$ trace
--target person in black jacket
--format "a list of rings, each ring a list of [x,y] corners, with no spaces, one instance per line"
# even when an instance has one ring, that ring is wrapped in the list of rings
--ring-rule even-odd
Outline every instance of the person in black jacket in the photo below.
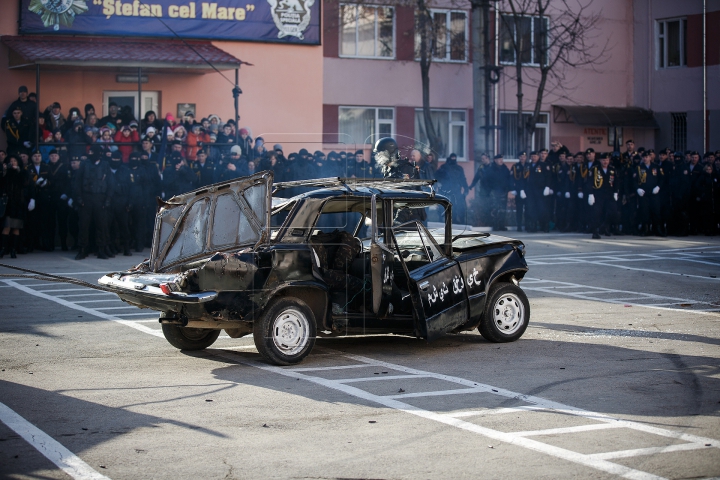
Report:
[[[610,235],[609,230],[613,224],[617,224],[617,206],[619,191],[619,179],[616,169],[610,165],[610,156],[607,154],[603,154],[600,160],[590,169],[586,180],[585,191],[591,211],[592,221],[591,228],[593,232],[592,239],[600,239],[601,232],[608,236]]]
[[[0,179],[0,195],[7,195],[7,201],[2,229],[0,248],[0,259],[8,252],[12,258],[17,258],[17,250],[20,245],[20,232],[23,228],[27,210],[28,200],[27,192],[28,186],[28,177],[25,171],[21,168],[19,159],[12,154],[5,159],[2,168],[2,175]]]
[[[494,156],[494,163],[490,166],[489,170],[486,174],[490,186],[491,212],[492,226],[494,231],[507,231],[505,223],[507,212],[507,195],[511,188],[511,183],[512,177],[509,169],[505,166],[503,156],[499,154]]]
[[[97,258],[102,259],[108,259],[107,250],[108,241],[107,224],[107,213],[113,193],[110,178],[112,174],[108,162],[104,161],[99,152],[93,152],[89,160],[82,165],[80,169],[76,187],[77,189],[73,196],[77,203],[79,210],[79,242],[80,250],[75,258],[81,260],[87,257],[88,253],[90,230],[91,225],[95,225],[95,240],[97,248]]]
[[[537,152],[531,152],[531,159],[533,163],[530,167],[530,173],[528,179],[528,199],[526,219],[526,231],[531,232],[535,232],[539,230],[549,232],[549,218],[547,197],[553,194],[551,187],[553,182],[552,177],[552,167],[545,161],[541,157]]]
[[[130,249],[129,220],[129,213],[132,208],[133,197],[130,196],[131,178],[130,170],[122,163],[122,155],[119,151],[115,151],[109,163],[111,174],[109,177],[110,183],[113,194],[108,203],[107,213],[109,237],[108,242],[108,256],[113,256],[122,251],[124,256],[132,256]]]
[[[639,220],[641,224],[641,236],[648,236],[652,230],[659,236],[665,236],[661,220],[661,199],[660,192],[665,184],[663,171],[659,165],[652,162],[652,155],[647,150],[643,155],[643,162],[637,167],[633,176],[634,184],[638,197],[638,204]]]
[[[556,217],[556,224],[558,229],[562,232],[568,232],[571,228],[572,208],[574,204],[573,185],[574,176],[572,167],[568,162],[565,151],[560,151],[558,157],[558,161],[553,168],[554,172],[554,182]]]
[[[466,195],[470,192],[464,170],[461,166],[457,164],[457,154],[451,153],[447,158],[446,162],[437,170],[436,175],[441,193],[449,198],[452,204],[452,210],[453,222],[460,224],[468,224],[466,202]]]
[[[512,193],[515,198],[517,231],[522,231],[523,227],[526,223],[525,214],[526,210],[527,188],[527,181],[529,177],[529,167],[527,163],[527,154],[523,151],[518,156],[518,162],[511,167],[512,185]]]
[[[169,199],[177,195],[191,191],[195,188],[196,182],[196,177],[185,161],[179,153],[174,153],[170,160],[170,163],[163,172],[163,190],[165,195],[165,199]]]
[[[22,109],[17,105],[12,111],[11,117],[3,119],[2,128],[6,135],[7,139],[8,151],[11,153],[18,153],[22,151],[27,151],[32,148],[34,140],[34,130],[29,120],[24,118]]]
[[[69,208],[67,204],[69,189],[69,183],[68,168],[64,163],[60,161],[60,156],[55,150],[51,150],[49,157],[50,161],[48,165],[48,183],[47,188],[49,197],[47,218],[48,222],[44,229],[45,233],[45,244],[49,251],[54,250],[55,234],[59,231],[62,251],[68,251],[67,241],[68,229],[68,212]]]
[[[20,86],[18,90],[18,99],[11,103],[4,115],[5,118],[11,118],[13,111],[19,107],[22,113],[22,117],[34,125],[37,113],[37,106],[36,102],[30,99],[28,95],[28,90],[26,86]]]
[[[204,187],[216,182],[216,167],[214,162],[208,159],[208,155],[204,149],[202,149],[197,152],[197,157],[196,161],[192,163],[191,167],[197,178],[197,187]]]
[[[668,187],[671,197],[671,207],[670,220],[668,226],[669,234],[676,236],[687,236],[689,231],[689,220],[688,209],[690,205],[691,176],[689,167],[682,152],[675,152],[672,170],[668,173]]]
[[[128,169],[129,169],[129,194],[128,216],[131,244],[133,244],[136,252],[142,252],[147,234],[146,231],[147,224],[145,220],[146,216],[145,210],[148,185],[148,178],[145,168],[141,165],[140,153],[136,152],[132,152],[129,157]]]
[[[31,160],[31,164],[27,166],[27,171],[29,178],[29,189],[28,191],[30,199],[28,206],[28,213],[26,219],[26,232],[25,239],[27,251],[32,252],[35,248],[46,250],[51,248],[46,244],[50,205],[51,199],[48,186],[49,168],[42,160],[42,155],[37,149],[32,153]]]
[[[144,150],[140,154],[140,162],[146,177],[146,186],[142,202],[144,206],[145,223],[143,243],[145,247],[151,247],[156,215],[158,208],[157,198],[162,198],[162,178],[157,161]]]

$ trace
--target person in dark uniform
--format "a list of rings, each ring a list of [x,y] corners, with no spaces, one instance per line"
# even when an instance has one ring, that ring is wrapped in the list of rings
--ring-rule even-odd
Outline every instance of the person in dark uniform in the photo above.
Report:
[[[347,178],[374,178],[374,173],[373,168],[370,162],[365,161],[364,153],[363,150],[357,150],[354,156],[354,162],[352,153],[348,154],[348,165]],[[386,139],[381,139],[376,142],[376,149],[378,143]],[[380,166],[381,173],[385,176],[385,173]],[[398,161],[399,159],[399,153],[398,155]]]
[[[48,211],[48,222],[45,228],[46,238],[44,243],[50,251],[54,250],[55,242],[56,227],[60,237],[61,247],[62,251],[68,251],[67,241],[68,229],[68,218],[69,208],[67,204],[68,196],[70,190],[68,169],[66,165],[60,161],[60,157],[56,150],[50,150],[48,169],[49,167],[47,189],[49,194]]]
[[[97,259],[109,259],[106,252],[108,239],[107,226],[107,211],[110,199],[113,195],[110,179],[111,172],[108,162],[103,161],[100,152],[93,152],[92,157],[82,165],[79,171],[77,185],[77,191],[73,196],[77,201],[79,212],[79,243],[80,249],[75,259],[80,260],[87,258],[91,225],[95,225],[95,240],[97,248]]]
[[[387,137],[378,140],[374,147],[373,153],[376,159],[376,164],[383,176],[383,178],[410,179],[420,178],[419,168],[415,167],[407,158],[401,158],[397,144],[394,139]],[[358,155],[362,154],[362,150],[358,150]]]
[[[634,185],[634,179],[639,163],[639,155],[635,154],[631,157],[627,151],[620,155],[620,166],[618,170],[620,177],[620,189],[621,203],[620,207],[622,232],[628,235],[633,235],[637,234],[637,196],[636,189]],[[627,149],[634,149],[634,144],[629,140],[630,145]]]
[[[712,164],[707,163],[703,165],[703,172],[697,180],[695,192],[694,205],[691,207],[700,211],[702,220],[700,233],[710,236],[715,235],[718,227],[716,218],[715,203],[716,191],[720,188],[717,177],[714,173]]]
[[[197,157],[196,161],[192,163],[191,167],[197,178],[197,187],[204,187],[216,182],[216,170],[215,163],[207,158],[207,154],[203,148],[197,152]]]
[[[638,154],[635,150],[635,145],[634,140],[630,139],[625,142],[626,149],[621,155],[621,161],[624,163],[632,163],[633,158]]]
[[[3,118],[2,125],[2,129],[5,133],[9,153],[14,154],[24,151],[26,152],[33,147],[34,137],[34,129],[29,119],[24,118],[21,106],[16,106],[11,113],[11,117],[7,118]]]
[[[572,206],[574,206],[574,178],[572,165],[568,161],[565,151],[560,151],[558,157],[558,162],[554,167],[554,186],[556,206],[556,224],[559,231],[564,232],[568,232],[571,228],[570,223]]]
[[[154,230],[155,219],[158,208],[157,198],[162,198],[162,178],[157,160],[150,156],[144,148],[140,155],[141,166],[144,170],[146,178],[146,184],[145,195],[143,200],[145,216],[145,228],[144,247],[150,247]]]
[[[67,171],[68,176],[67,185],[68,189],[67,192],[68,198],[66,202],[68,209],[68,230],[74,241],[72,250],[78,249],[79,233],[79,220],[77,203],[73,196],[73,193],[78,191],[77,187],[78,173],[83,162],[89,161],[86,155],[83,155],[79,157],[72,157],[70,161],[70,167]]]
[[[575,180],[575,187],[577,192],[575,204],[576,231],[582,233],[589,233],[591,221],[590,207],[585,196],[585,186],[589,173],[589,169],[585,161],[585,156],[583,152],[577,152],[575,156],[576,173]]]
[[[488,154],[482,152],[480,160],[480,165],[477,169],[469,186],[469,190],[472,190],[477,185],[475,203],[479,206],[477,215],[480,225],[484,226],[488,226],[491,224],[490,213],[490,191],[487,187],[487,182],[482,181],[487,169],[489,169],[492,163]]]
[[[108,231],[111,232],[108,243],[109,256],[113,256],[122,251],[124,256],[132,256],[130,249],[129,218],[129,213],[132,208],[133,197],[130,196],[131,178],[131,174],[129,168],[124,165],[122,161],[122,155],[118,151],[113,153],[112,159],[110,163],[111,174],[109,178],[113,195],[109,200],[108,215]]]
[[[698,180],[703,172],[703,167],[700,161],[700,154],[696,151],[692,151],[690,154],[690,160],[688,167],[690,178],[690,205],[693,205],[693,199],[697,197]],[[702,219],[702,212],[695,208],[690,207],[688,210],[690,223],[690,235],[696,235],[701,231]]]
[[[593,239],[600,239],[601,232],[607,236],[611,235],[609,231],[611,226],[617,222],[617,206],[619,189],[617,172],[614,167],[610,166],[610,156],[607,154],[603,154],[599,162],[594,166],[590,170],[586,181],[585,190],[588,200],[588,205],[591,206]]]
[[[678,151],[674,153],[674,161],[672,170],[668,174],[668,186],[671,197],[671,207],[670,222],[668,225],[668,233],[675,236],[687,236],[689,232],[689,221],[688,210],[690,203],[691,180],[689,167],[685,160],[683,153]]]
[[[659,236],[665,236],[663,228],[661,224],[661,198],[659,194],[661,187],[664,183],[664,176],[661,168],[652,161],[652,154],[647,150],[643,155],[643,161],[636,169],[634,176],[634,184],[638,197],[638,205],[639,221],[641,224],[641,236],[649,236],[653,232]]]
[[[492,187],[490,193],[492,226],[494,231],[508,231],[505,225],[507,213],[507,195],[511,188],[512,177],[508,168],[505,166],[503,157],[500,153],[494,156],[494,162],[486,174]]]
[[[527,187],[527,183],[529,175],[529,167],[527,163],[527,156],[525,152],[520,152],[518,158],[518,162],[513,165],[511,169],[512,183],[512,193],[515,198],[516,218],[517,231],[522,231],[523,227],[526,223],[523,221],[526,214]]]
[[[146,172],[141,163],[139,152],[131,152],[128,163],[130,184],[129,187],[129,194],[128,219],[130,235],[130,242],[134,247],[137,252],[142,252],[146,235],[147,235],[146,229],[147,225],[145,220],[146,216],[145,210],[148,185],[148,178]]]
[[[451,153],[447,158],[445,163],[436,171],[436,177],[440,185],[439,188],[442,194],[448,197],[453,206],[452,216],[455,223],[460,224],[468,224],[467,218],[466,197],[469,191],[465,173],[463,168],[457,164],[457,154]]]
[[[0,258],[9,253],[11,258],[17,258],[17,251],[20,246],[20,233],[23,228],[28,206],[28,195],[29,179],[26,171],[22,169],[19,158],[12,154],[5,159],[0,178],[0,194],[6,196],[7,200],[2,226],[2,231],[0,247]]]
[[[552,183],[552,167],[544,161],[537,152],[531,152],[531,159],[532,163],[528,180],[528,189],[527,193],[528,197],[527,232],[534,232],[540,231],[549,232],[549,221],[547,207],[548,206],[547,197],[553,194],[551,187]]]
[[[46,232],[49,221],[49,214],[51,198],[48,187],[48,179],[50,171],[48,165],[42,162],[42,154],[36,149],[32,154],[31,159],[31,163],[28,167],[30,201],[28,207],[25,242],[27,251],[31,252],[36,248],[48,250],[49,246],[44,243],[47,238]]]
[[[660,151],[659,156],[659,165],[663,174],[663,183],[660,192],[661,200],[660,213],[661,217],[660,220],[664,234],[667,234],[667,228],[671,221],[671,213],[672,209],[671,192],[669,186],[671,175],[674,168],[672,156],[672,152],[670,148],[666,148]]]
[[[179,153],[174,152],[170,160],[170,164],[163,172],[163,189],[166,201],[174,196],[191,191],[195,188],[196,177],[188,166],[184,158]],[[229,161],[226,165],[227,174],[221,172],[219,180],[226,180],[241,176],[234,161]]]

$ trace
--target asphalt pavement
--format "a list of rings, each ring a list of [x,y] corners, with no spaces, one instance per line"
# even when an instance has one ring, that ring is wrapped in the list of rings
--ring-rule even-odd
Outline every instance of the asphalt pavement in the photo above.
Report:
[[[580,234],[512,234],[526,243],[529,272],[520,285],[530,297],[531,324],[519,342],[492,345],[475,332],[446,336],[433,343],[397,335],[318,339],[312,355],[295,367],[275,367],[261,360],[250,337],[232,339],[223,334],[211,348],[201,352],[180,352],[164,341],[155,312],[128,306],[111,294],[78,286],[17,277],[0,279],[0,478],[214,479],[219,478],[387,479],[448,478],[703,478],[720,476],[720,239],[713,237],[658,238],[611,237],[595,240]],[[95,282],[104,272],[121,270],[140,262],[143,256],[74,261],[72,252],[26,254],[0,262]]]

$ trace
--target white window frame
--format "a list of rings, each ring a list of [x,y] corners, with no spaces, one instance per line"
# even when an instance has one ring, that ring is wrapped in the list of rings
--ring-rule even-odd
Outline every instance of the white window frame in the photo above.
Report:
[[[359,109],[374,110],[375,131],[371,133],[370,142],[363,144],[356,144],[359,145],[373,145],[380,137],[379,130],[380,124],[390,125],[391,129],[390,136],[394,137],[396,132],[395,128],[396,114],[396,110],[394,107],[382,106],[349,105],[348,105],[342,105],[338,107],[338,132],[340,133],[339,138],[342,142],[342,132],[340,132],[340,114],[342,109]],[[379,119],[379,109],[390,110],[393,112],[393,119]]]
[[[655,49],[656,53],[655,60],[655,65],[657,70],[671,69],[676,68],[683,68],[687,67],[686,48],[685,44],[687,37],[685,30],[686,29],[687,17],[676,17],[658,20],[655,23]],[[679,21],[679,45],[680,65],[672,66],[668,66],[668,30],[667,23],[675,21]],[[663,48],[660,47],[660,39],[664,40],[663,44]],[[661,24],[663,25],[663,33],[659,33]]]
[[[379,31],[377,11],[375,15],[374,30],[374,41],[375,55],[368,56],[355,54],[354,55],[339,53],[342,51],[343,33],[342,17],[340,17],[339,40],[339,46],[338,50],[340,58],[354,58],[365,59],[388,60],[395,60],[397,55],[396,34],[396,18],[397,12],[394,6],[372,4],[352,3],[340,3],[340,13],[337,15],[341,15],[343,6],[350,6],[368,8],[389,8],[393,10],[392,33],[392,56],[380,56],[377,51],[379,41],[378,37]],[[356,12],[355,43],[355,50],[357,53],[358,47],[358,29],[357,14]]]
[[[472,32],[469,32],[469,14],[466,10],[452,9],[430,9],[431,16],[437,13],[446,13],[446,32],[450,32],[451,16],[452,13],[461,13],[465,15],[464,29],[465,33],[465,37],[464,60],[454,60],[450,58],[451,47],[450,46],[450,36],[446,34],[445,53],[445,58],[439,58],[435,56],[432,56],[432,62],[447,63],[469,63],[469,40],[468,35]],[[419,49],[419,35],[416,30],[415,37],[415,41],[414,46],[416,54],[415,61],[421,61],[417,54]]]
[[[535,21],[531,21],[531,44],[530,49],[533,62],[523,62],[521,65],[531,67],[541,67],[540,63],[534,61],[535,51]],[[546,41],[549,46],[549,41],[550,17],[546,16],[532,15],[518,15],[519,18],[527,17],[532,19],[541,18],[545,20],[548,34],[546,40]],[[516,61],[502,61],[501,57],[502,49],[501,46],[498,52],[498,60],[501,65],[516,65]],[[500,42],[502,38],[502,30],[504,27],[504,22],[502,18],[500,18],[499,23],[498,42]],[[511,13],[505,12],[501,12],[500,15],[515,18],[515,16]],[[517,28],[516,26],[513,32],[515,43],[517,43]],[[549,57],[549,49],[546,53],[546,57]],[[550,58],[546,58],[545,61],[548,62]],[[514,54],[518,53],[513,50]]]
[[[458,151],[453,142],[452,131],[454,126],[461,126],[464,128],[463,143],[463,147],[462,151],[465,152],[465,156],[457,157],[457,162],[463,162],[468,161],[468,116],[469,114],[467,110],[463,109],[441,109],[431,108],[431,112],[443,112],[448,114],[448,131],[446,132],[448,140],[447,150],[448,154]],[[457,113],[459,112],[463,113],[465,120],[461,122],[452,120],[452,113]],[[415,108],[415,115],[420,114],[422,119],[422,108]],[[418,138],[418,132],[414,137]]]
[[[531,149],[534,148],[536,136],[538,134],[537,127],[545,128],[544,143],[549,150],[550,128],[550,113],[548,112],[541,111],[539,115],[546,115],[547,121],[545,122],[540,122],[536,123],[536,129],[530,140]],[[499,112],[498,121],[499,125],[503,124],[501,119],[502,115],[517,115],[517,110],[505,110]],[[506,146],[499,143],[500,147],[499,153],[510,156],[504,150]],[[523,115],[532,115],[533,111],[523,111]],[[517,160],[517,158],[509,158],[508,160]],[[527,152],[529,161],[529,152]]]

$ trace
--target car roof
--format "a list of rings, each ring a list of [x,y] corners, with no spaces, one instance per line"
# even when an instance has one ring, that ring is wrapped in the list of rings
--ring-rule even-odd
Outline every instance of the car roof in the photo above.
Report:
[[[349,195],[369,197],[373,195],[383,198],[427,199],[432,198],[446,199],[441,196],[436,195],[432,187],[436,180],[378,179],[363,179],[333,177],[329,178],[273,183],[273,196],[277,195],[281,191],[292,188],[316,188],[313,190],[293,196],[294,199],[309,198],[324,198]],[[421,187],[430,187],[431,191],[418,190]]]

